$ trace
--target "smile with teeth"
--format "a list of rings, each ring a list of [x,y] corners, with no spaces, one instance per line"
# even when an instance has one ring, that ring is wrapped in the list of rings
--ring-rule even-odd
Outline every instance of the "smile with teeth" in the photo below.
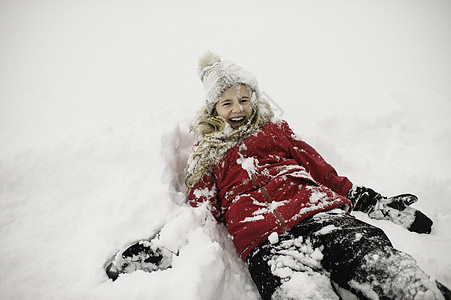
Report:
[[[245,117],[237,117],[235,118],[230,118],[229,120],[232,122],[241,122],[245,120]]]

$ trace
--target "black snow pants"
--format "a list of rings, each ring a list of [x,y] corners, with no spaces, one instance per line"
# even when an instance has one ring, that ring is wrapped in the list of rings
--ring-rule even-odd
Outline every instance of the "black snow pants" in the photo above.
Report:
[[[412,299],[416,296],[429,296],[440,294],[435,281],[418,268],[415,260],[406,253],[394,249],[389,239],[381,229],[366,223],[338,210],[318,214],[302,221],[289,231],[279,236],[277,241],[271,239],[255,248],[248,257],[246,261],[251,275],[263,299],[296,299],[299,293],[303,293],[299,298],[306,299],[340,299],[336,293],[337,289],[350,291],[361,299]],[[298,287],[305,284],[307,278],[318,284],[318,291],[314,291],[310,297],[304,293],[312,286]]]

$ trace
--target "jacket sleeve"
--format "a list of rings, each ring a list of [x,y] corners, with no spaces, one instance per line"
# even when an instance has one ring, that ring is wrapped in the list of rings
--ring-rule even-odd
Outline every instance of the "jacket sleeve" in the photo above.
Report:
[[[348,191],[352,188],[353,184],[349,179],[343,176],[339,176],[334,168],[324,160],[320,154],[315,149],[305,142],[301,140],[295,135],[286,122],[283,122],[281,126],[284,133],[285,133],[290,144],[290,155],[301,165],[307,169],[307,170],[316,181],[337,193],[343,196],[347,195]]]
[[[207,174],[193,186],[189,192],[188,197],[188,203],[193,207],[197,207],[204,203],[208,203],[211,212],[218,221],[220,217],[220,208],[218,200],[218,195],[217,191],[216,182],[213,175],[210,173]]]

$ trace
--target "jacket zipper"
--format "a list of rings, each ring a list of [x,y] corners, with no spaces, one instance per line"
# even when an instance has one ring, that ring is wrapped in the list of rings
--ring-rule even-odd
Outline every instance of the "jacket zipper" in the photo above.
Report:
[[[264,188],[265,187],[260,187],[256,179],[254,174],[251,174],[252,179],[257,188],[261,190],[266,199],[267,203],[272,203],[272,202],[269,197]],[[275,210],[273,211],[276,216],[281,223],[285,230],[285,231],[289,231],[289,230],[285,223],[278,212],[277,209],[273,209]]]

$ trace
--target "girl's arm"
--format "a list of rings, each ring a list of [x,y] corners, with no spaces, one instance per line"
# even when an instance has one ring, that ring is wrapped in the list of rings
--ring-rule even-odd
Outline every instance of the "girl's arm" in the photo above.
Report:
[[[191,188],[188,195],[188,202],[192,207],[197,207],[204,203],[208,203],[210,210],[215,218],[219,221],[220,215],[220,208],[218,200],[218,195],[216,186],[216,182],[212,173],[208,173]]]
[[[282,125],[282,129],[286,134],[293,148],[290,153],[295,160],[309,171],[313,178],[322,184],[341,195],[345,196],[351,200],[355,210],[364,212],[374,219],[384,219],[389,220],[406,228],[411,231],[419,233],[430,233],[433,221],[420,211],[410,207],[411,204],[417,201],[416,196],[407,194],[391,197],[385,197],[369,188],[353,185],[351,181],[345,177],[339,176],[333,167],[326,162],[312,147],[297,138],[285,122]]]
[[[349,179],[343,176],[339,176],[334,168],[324,160],[320,154],[315,149],[305,142],[296,137],[296,136],[286,122],[282,122],[281,128],[288,140],[289,144],[289,153],[299,164],[306,168],[314,179],[323,185],[329,188],[335,192],[343,196],[347,195],[348,191],[352,188],[353,184]]]

